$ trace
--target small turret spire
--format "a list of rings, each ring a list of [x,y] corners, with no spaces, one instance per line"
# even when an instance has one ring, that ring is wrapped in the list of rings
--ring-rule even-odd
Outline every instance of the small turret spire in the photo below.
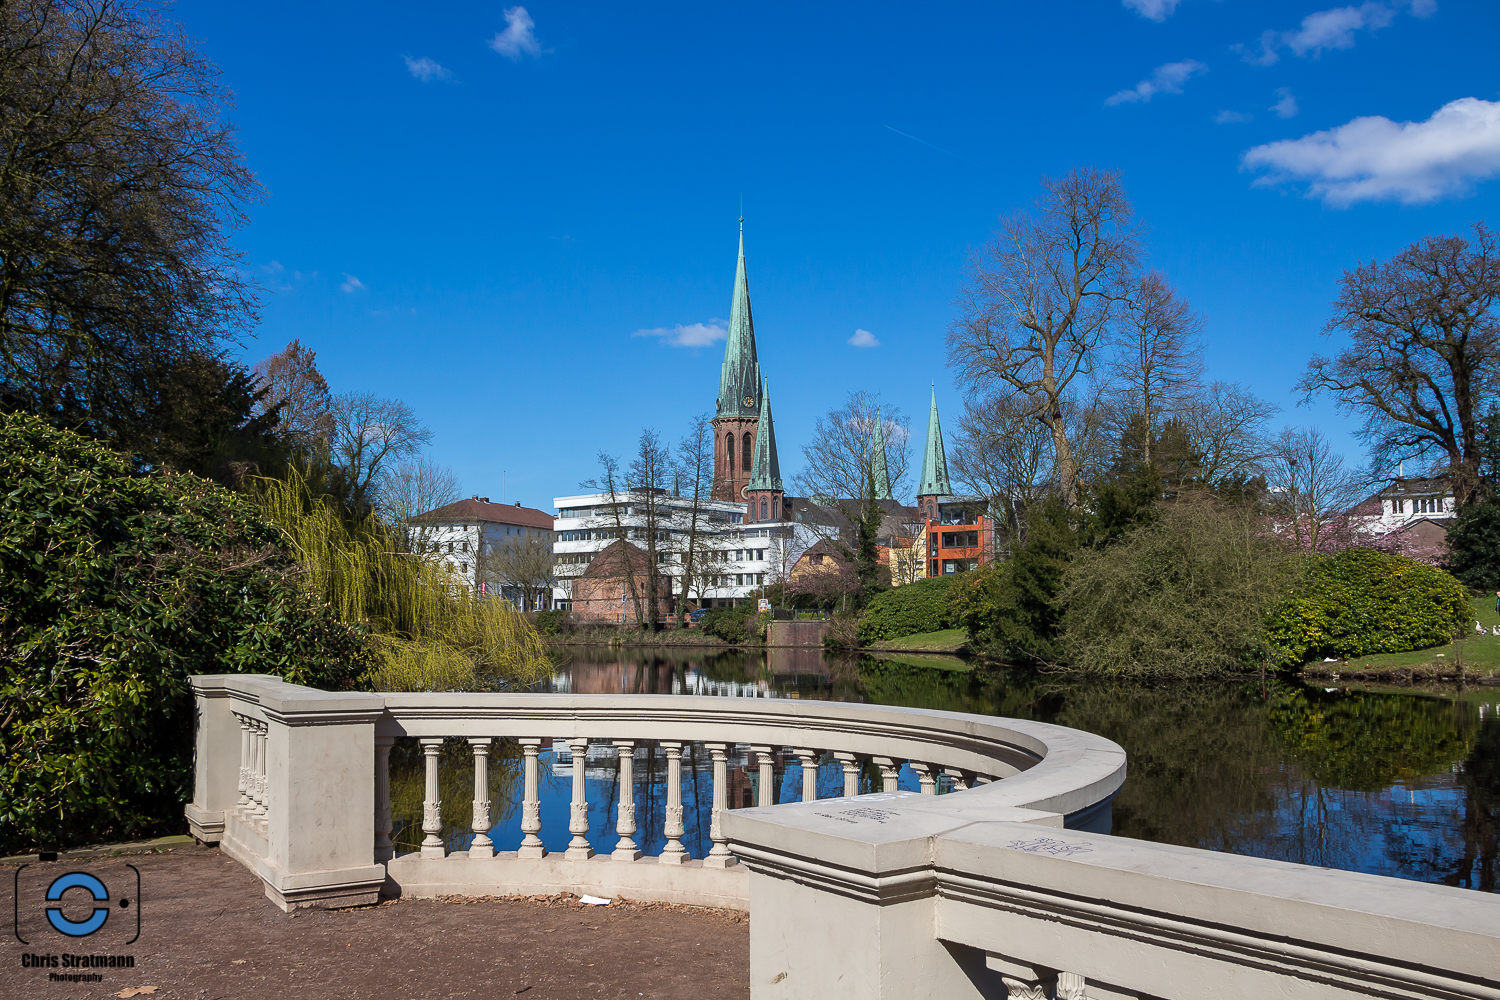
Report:
[[[918,496],[935,496],[950,495],[952,491],[946,465],[946,459],[935,394],[935,385],[933,385],[921,476],[917,492]]]
[[[875,422],[872,438],[872,455],[874,487],[874,499],[879,500],[891,500],[892,496],[883,428],[883,418],[878,409],[875,414]]]
[[[767,383],[762,385],[759,419],[756,432],[752,469],[747,491],[766,491],[785,492],[780,472],[768,387]]]

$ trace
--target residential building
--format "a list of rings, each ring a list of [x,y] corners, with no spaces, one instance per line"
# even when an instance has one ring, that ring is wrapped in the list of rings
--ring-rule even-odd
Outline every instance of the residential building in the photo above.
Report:
[[[439,561],[458,583],[489,596],[501,596],[523,610],[541,610],[550,605],[550,580],[521,580],[509,571],[510,557],[533,547],[544,551],[551,545],[554,517],[545,511],[514,504],[493,504],[489,498],[476,495],[413,517],[408,529],[413,549]]]
[[[1412,557],[1433,563],[1446,554],[1448,528],[1457,512],[1456,498],[1450,479],[1445,476],[1430,477],[1398,477],[1350,510],[1347,519],[1358,535]]]

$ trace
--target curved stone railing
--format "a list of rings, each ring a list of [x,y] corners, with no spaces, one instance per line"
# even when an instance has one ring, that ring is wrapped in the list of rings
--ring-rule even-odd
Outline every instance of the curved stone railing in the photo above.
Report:
[[[749,908],[752,998],[1162,998],[1365,997],[1500,1000],[1500,896],[1109,837],[1108,808],[1125,775],[1124,751],[1108,740],[1062,727],[946,712],[806,701],[650,696],[327,693],[255,675],[194,677],[198,711],[194,800],[186,809],[193,832],[251,867],[280,907],[358,905],[391,891],[418,895],[576,892]],[[386,763],[394,740],[405,735],[421,743],[425,769],[424,840],[418,852],[394,854]],[[636,749],[649,742],[667,755],[666,843],[659,857],[645,858],[636,842],[631,773]],[[518,844],[492,844],[486,768],[495,739],[515,740],[523,753],[522,835]],[[619,841],[613,854],[595,858],[587,840],[586,749],[603,743],[619,756],[620,795],[612,805]],[[569,847],[552,855],[542,847],[537,755],[547,742],[572,749]],[[475,779],[468,850],[448,849],[438,799],[443,741],[467,740]],[[712,756],[711,850],[691,860],[682,845],[681,752],[697,742]],[[739,746],[749,746],[761,780],[758,806],[730,810],[726,801],[728,759]],[[776,760],[796,761],[803,774],[801,801],[770,804]],[[816,763],[831,756],[842,768],[845,795],[817,800]],[[865,762],[879,768],[882,792],[855,796]],[[919,794],[896,789],[902,761],[918,775]]]
[[[854,796],[866,762],[879,769],[883,794],[895,793],[901,765],[910,765],[925,796],[978,809],[1026,809],[1041,823],[1087,825],[1104,815],[1125,774],[1124,751],[1103,738],[1047,724],[905,708],[824,702],[638,695],[328,693],[257,675],[219,675],[193,678],[200,713],[195,798],[186,810],[196,836],[222,847],[261,875],[279,905],[350,905],[373,900],[382,889],[413,895],[533,893],[567,891],[745,908],[747,878],[724,832],[730,753],[748,746],[759,774],[759,806],[771,806],[777,761],[801,769],[802,800],[816,799],[818,763],[831,757],[842,770],[844,796]],[[421,850],[397,856],[391,838],[388,754],[399,737],[414,737],[423,749],[425,787]],[[492,844],[487,772],[494,741],[514,740],[523,750],[522,840],[513,846]],[[657,857],[644,857],[635,839],[633,764],[636,750],[649,743],[666,754],[666,845]],[[472,749],[472,837],[466,851],[450,851],[444,839],[439,798],[442,744],[457,737]],[[606,860],[593,857],[584,774],[587,747],[604,743],[618,756],[620,780],[613,811],[620,842]],[[542,846],[538,754],[548,741],[571,750],[570,845],[551,855]],[[701,744],[712,757],[711,851],[691,860],[683,844],[682,752],[689,744]]]

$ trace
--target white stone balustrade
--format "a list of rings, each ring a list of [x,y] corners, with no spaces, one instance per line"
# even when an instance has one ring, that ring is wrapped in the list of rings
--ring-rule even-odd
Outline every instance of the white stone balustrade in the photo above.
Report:
[[[330,694],[253,676],[194,677],[199,716],[193,802],[185,808],[194,834],[221,847],[261,876],[269,897],[284,908],[371,903],[383,889],[416,896],[573,892],[750,909],[752,998],[1175,998],[1350,997],[1500,999],[1500,898],[1487,894],[1126,840],[1085,830],[1108,828],[1108,806],[1125,777],[1124,751],[1100,737],[1045,724],[893,707],[757,699],[531,694]],[[397,738],[414,738],[424,751],[423,840],[419,851],[395,856],[391,837],[389,756]],[[444,843],[439,798],[443,740],[467,741],[474,780],[468,851]],[[490,843],[489,756],[497,739],[520,746],[522,766],[519,844]],[[547,746],[570,749],[569,848],[549,854],[540,837],[539,756]],[[641,857],[634,801],[636,752],[665,763],[664,846],[657,857]],[[610,810],[619,842],[613,852],[596,857],[588,845],[589,814],[584,770],[590,747],[619,763]],[[687,857],[682,759],[696,745],[712,761],[707,857]],[[759,792],[755,808],[729,808],[730,759],[754,767]],[[797,760],[801,800],[775,805],[779,758]],[[819,761],[841,773],[843,796],[817,801]],[[896,791],[903,762],[911,767],[919,792]],[[857,796],[862,773],[878,774],[879,793]]]

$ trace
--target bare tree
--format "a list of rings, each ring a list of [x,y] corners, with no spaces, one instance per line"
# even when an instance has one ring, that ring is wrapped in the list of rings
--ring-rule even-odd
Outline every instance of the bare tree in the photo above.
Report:
[[[1260,473],[1262,463],[1271,448],[1265,437],[1265,423],[1279,410],[1275,405],[1260,399],[1239,384],[1214,382],[1182,407],[1179,415],[1187,427],[1190,441],[1197,457],[1201,476],[1206,483],[1214,484],[1237,478],[1248,478]]]
[[[978,391],[1006,390],[1023,410],[1046,427],[1053,441],[1054,470],[1063,499],[1070,506],[1076,502],[1078,473],[1074,444],[1069,439],[1066,403],[1077,379],[1091,373],[1100,343],[1130,291],[1130,281],[1140,250],[1133,214],[1116,173],[1081,168],[1061,178],[1043,180],[1044,193],[1033,210],[1008,216],[986,251],[971,258],[968,281],[960,296],[960,313],[948,336],[950,364]]]
[[[1500,258],[1493,234],[1480,222],[1473,227],[1473,243],[1458,235],[1423,238],[1387,262],[1370,262],[1346,272],[1325,333],[1342,332],[1350,336],[1349,346],[1332,359],[1315,355],[1298,386],[1310,395],[1325,390],[1335,395],[1341,408],[1364,417],[1362,432],[1377,467],[1386,467],[1401,459],[1439,459],[1447,465],[1459,504],[1464,504],[1479,491],[1480,425],[1484,406],[1500,388],[1500,319],[1493,310],[1500,293]]]
[[[212,359],[254,319],[255,301],[229,233],[245,219],[245,203],[261,193],[238,149],[225,113],[232,101],[216,70],[161,13],[158,4],[139,0],[12,0],[0,5],[0,264],[0,406],[28,411],[112,441],[131,452],[161,433],[154,413],[163,382],[194,355]]]
[[[1121,416],[1141,416],[1145,431],[1141,461],[1151,465],[1151,446],[1162,414],[1175,412],[1196,387],[1202,367],[1197,339],[1202,325],[1185,300],[1178,296],[1160,272],[1152,271],[1140,278],[1131,293],[1128,311],[1121,317],[1115,343],[1116,353],[1110,366]]]
[[[1003,392],[968,399],[961,415],[952,456],[952,468],[956,478],[972,492],[987,497],[991,509],[1003,512],[1010,537],[1022,541],[1027,511],[1055,486],[1052,477],[1052,441],[1048,430],[1010,394]]]
[[[1361,477],[1345,468],[1342,456],[1335,452],[1318,430],[1287,428],[1275,440],[1265,464],[1266,475],[1278,521],[1300,550],[1317,551],[1328,542],[1331,529],[1363,495],[1365,483]]]
[[[667,557],[671,512],[668,485],[671,472],[670,456],[655,430],[647,429],[641,432],[636,454],[627,470],[622,470],[617,458],[600,452],[600,475],[584,483],[583,487],[605,495],[603,507],[610,533],[627,544],[633,540],[641,542],[646,554],[646,571],[638,573],[627,548],[621,559],[627,589],[639,628],[659,629],[661,602],[671,596],[660,593],[661,566]]]
[[[876,422],[880,421],[885,447],[885,462],[893,495],[901,493],[909,470],[908,447],[910,436],[909,421],[898,407],[882,406],[876,395],[862,390],[851,393],[844,405],[817,419],[811,442],[803,448],[804,470],[795,478],[794,487],[808,497],[865,501],[871,494],[872,464],[875,460]]]
[[[258,408],[263,413],[275,412],[278,418],[278,433],[293,447],[305,452],[329,441],[332,435],[331,397],[328,385],[315,363],[316,353],[302,346],[295,338],[285,349],[258,362],[253,368],[259,387],[266,390]]]
[[[416,454],[431,438],[431,432],[421,424],[409,406],[401,401],[381,398],[369,393],[345,393],[333,397],[330,412],[332,424],[331,452],[334,460],[347,476],[353,502],[357,505],[371,505],[377,498],[380,476],[388,464]]]
[[[399,538],[405,539],[411,551],[424,552],[433,530],[414,518],[461,499],[457,477],[450,469],[423,458],[401,462],[381,475],[377,509],[383,519],[395,529]]]
[[[704,588],[699,581],[700,576],[706,576],[711,568],[712,536],[707,529],[707,504],[710,500],[714,483],[714,431],[708,414],[699,414],[694,417],[688,432],[678,444],[673,475],[676,495],[686,502],[685,522],[677,552],[680,563],[680,576],[676,606],[679,623],[684,622],[690,593],[696,591],[701,596]]]
[[[501,593],[508,587],[520,592],[524,610],[541,610],[558,579],[552,540],[549,535],[529,532],[518,537],[509,538],[502,542],[482,542],[477,563],[479,577],[490,593]]]

